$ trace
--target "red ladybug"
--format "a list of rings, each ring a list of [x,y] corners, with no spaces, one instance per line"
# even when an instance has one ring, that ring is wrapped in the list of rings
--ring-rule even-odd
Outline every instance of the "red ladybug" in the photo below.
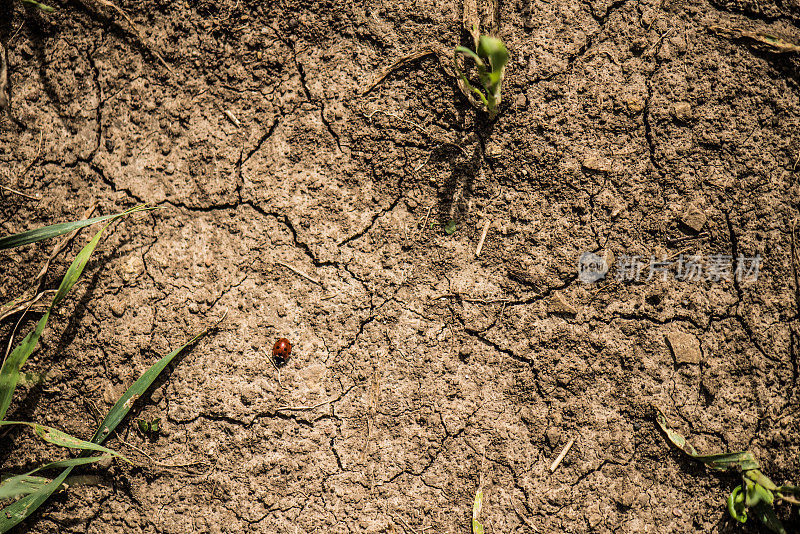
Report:
[[[276,363],[280,365],[287,362],[291,353],[292,347],[291,343],[285,338],[281,338],[276,341],[273,347],[272,353]]]

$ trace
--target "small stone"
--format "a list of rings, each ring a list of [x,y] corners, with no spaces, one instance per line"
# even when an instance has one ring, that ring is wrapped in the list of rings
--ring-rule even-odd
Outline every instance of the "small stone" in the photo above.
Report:
[[[465,362],[469,359],[472,354],[472,348],[468,346],[462,346],[459,350],[458,356],[461,361]]]
[[[498,143],[494,142],[490,142],[486,144],[485,152],[487,157],[491,159],[497,159],[501,158],[503,154],[503,150],[502,146]]]
[[[173,175],[175,171],[175,167],[173,163],[172,164],[171,162],[167,164],[165,168],[165,174],[169,175]]]
[[[637,114],[643,111],[646,105],[645,100],[641,97],[637,95],[632,95],[625,98],[625,104],[626,104],[630,114]]]
[[[707,218],[703,211],[693,204],[689,204],[681,217],[681,222],[695,232],[699,233],[707,223]]]
[[[111,302],[109,306],[110,310],[115,317],[122,317],[126,310],[127,305],[126,305],[125,301],[120,299],[121,300],[115,300]]]
[[[578,311],[575,306],[570,303],[561,293],[555,293],[548,306],[548,312],[554,314],[576,315]]]
[[[524,109],[527,105],[527,99],[525,94],[520,93],[516,96],[515,101],[515,107],[518,109]]]
[[[107,404],[112,405],[116,403],[116,402],[122,394],[122,390],[118,387],[113,386],[111,383],[106,383],[105,387],[103,391],[103,401]]]
[[[671,114],[676,121],[683,123],[688,123],[694,119],[693,112],[691,104],[687,102],[678,102],[672,105]]]
[[[557,446],[560,440],[561,434],[560,428],[555,427],[549,427],[546,432],[546,439],[548,444],[551,448]]]
[[[681,332],[671,332],[664,335],[673,354],[676,364],[696,364],[700,362],[702,353],[699,341],[694,335]]]
[[[630,49],[634,54],[638,55],[645,51],[650,45],[648,39],[645,37],[638,37],[632,41],[630,45]]]
[[[595,155],[590,154],[584,157],[582,164],[584,168],[592,171],[601,172],[610,172],[612,169],[612,164],[611,160]]]
[[[188,311],[192,314],[197,314],[199,311],[199,307],[196,301],[190,301],[187,306]]]

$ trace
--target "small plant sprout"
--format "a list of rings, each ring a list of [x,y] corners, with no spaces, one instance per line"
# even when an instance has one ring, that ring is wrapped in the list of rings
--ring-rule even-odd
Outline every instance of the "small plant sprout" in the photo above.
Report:
[[[473,505],[472,516],[472,534],[484,534],[484,527],[482,523],[480,523],[479,519],[482,509],[483,493],[482,489],[478,489],[476,492],[474,501]]]
[[[144,419],[140,419],[136,420],[139,431],[145,434],[150,434],[154,435],[159,433],[160,427],[161,418],[156,418],[150,421]]]
[[[501,88],[506,66],[509,59],[509,54],[503,42],[498,38],[486,35],[482,35],[477,39],[475,52],[461,45],[455,48],[455,69],[460,77],[459,87],[472,104],[479,109],[483,107],[494,117],[501,102]],[[479,82],[483,87],[483,91],[475,87],[461,70],[458,64],[458,54],[472,59],[476,64]]]
[[[800,506],[800,487],[784,485],[778,486],[760,471],[760,466],[750,451],[705,455],[701,454],[680,434],[669,428],[664,414],[658,409],[656,417],[656,422],[672,444],[687,456],[704,464],[709,468],[720,471],[737,468],[741,471],[742,483],[734,488],[727,501],[728,512],[735,521],[745,523],[748,518],[748,511],[752,512],[769,530],[777,534],[787,534],[786,530],[775,511],[774,505],[778,503]]]
[[[42,11],[47,13],[51,13],[55,12],[55,9],[49,5],[43,4],[34,0],[22,0],[22,3],[28,6]]]

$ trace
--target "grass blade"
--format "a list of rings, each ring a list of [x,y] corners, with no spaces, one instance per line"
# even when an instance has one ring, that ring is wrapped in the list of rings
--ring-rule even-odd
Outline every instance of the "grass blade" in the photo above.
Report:
[[[127,215],[146,210],[154,209],[143,205],[132,208],[114,216],[103,226],[86,246],[81,250],[73,261],[64,277],[51,305],[51,308],[56,306],[64,297],[76,282],[97,245],[103,232],[111,223],[120,218]]]
[[[747,451],[706,455],[700,454],[691,444],[687,442],[684,436],[677,432],[669,428],[666,417],[661,410],[657,409],[656,422],[672,444],[688,456],[703,463],[710,468],[717,470],[725,470],[733,466],[737,466],[746,472],[751,472],[759,469],[760,466],[753,456],[751,452]],[[758,480],[767,488],[767,481]]]
[[[49,478],[27,475],[15,475],[6,479],[0,484],[0,500],[13,499],[32,493],[36,491],[51,481]]]
[[[10,499],[29,494],[40,489],[52,480],[48,478],[33,476],[36,473],[43,470],[61,468],[71,467],[88,464],[111,458],[111,455],[105,454],[100,456],[82,457],[58,461],[49,463],[23,474],[9,477],[0,482],[0,500]]]
[[[484,534],[484,529],[483,525],[479,522],[479,518],[482,508],[483,493],[480,489],[476,492],[473,506],[472,517],[472,530],[473,534]]]
[[[95,249],[104,230],[116,219],[139,211],[151,209],[144,206],[138,206],[116,215],[110,216],[110,219],[81,250],[73,261],[62,280],[58,290],[47,311],[40,319],[36,326],[11,353],[0,368],[0,421],[4,420],[11,401],[19,380],[20,370],[35,349],[52,311],[63,299],[75,284],[84,270],[89,258]]]
[[[122,215],[124,212],[79,221],[59,223],[23,232],[0,238],[0,250],[18,247],[59,236],[84,227]]]
[[[147,390],[166,367],[179,353],[209,332],[210,328],[198,334],[181,346],[163,357],[153,365],[126,390],[111,409],[100,425],[92,439],[93,443],[101,444],[115,429],[130,410],[136,400]]]
[[[74,467],[70,466],[65,469],[59,476],[39,489],[4,508],[0,512],[0,534],[4,534],[26,518],[32,513],[58,489],[69,475]]]
[[[35,349],[38,344],[38,340],[46,325],[50,315],[50,310],[48,309],[38,322],[34,330],[28,334],[12,352],[4,362],[0,370],[0,422],[4,419],[12,398],[14,391],[19,380],[20,369],[24,364]]]
[[[26,422],[4,421],[0,421],[0,426],[15,425],[24,425],[33,428],[36,435],[45,441],[56,445],[72,449],[80,449],[86,451],[90,450],[102,452],[129,461],[129,460],[119,453],[98,444],[82,440],[57,429],[34,423]]]

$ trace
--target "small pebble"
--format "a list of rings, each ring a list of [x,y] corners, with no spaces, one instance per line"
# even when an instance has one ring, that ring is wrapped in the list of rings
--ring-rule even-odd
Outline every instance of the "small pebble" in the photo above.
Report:
[[[694,231],[699,233],[706,224],[707,218],[703,211],[691,203],[684,212],[681,218],[682,223]]]
[[[693,113],[691,104],[687,102],[678,102],[672,105],[671,113],[675,120],[683,123],[687,123],[693,120]]]

